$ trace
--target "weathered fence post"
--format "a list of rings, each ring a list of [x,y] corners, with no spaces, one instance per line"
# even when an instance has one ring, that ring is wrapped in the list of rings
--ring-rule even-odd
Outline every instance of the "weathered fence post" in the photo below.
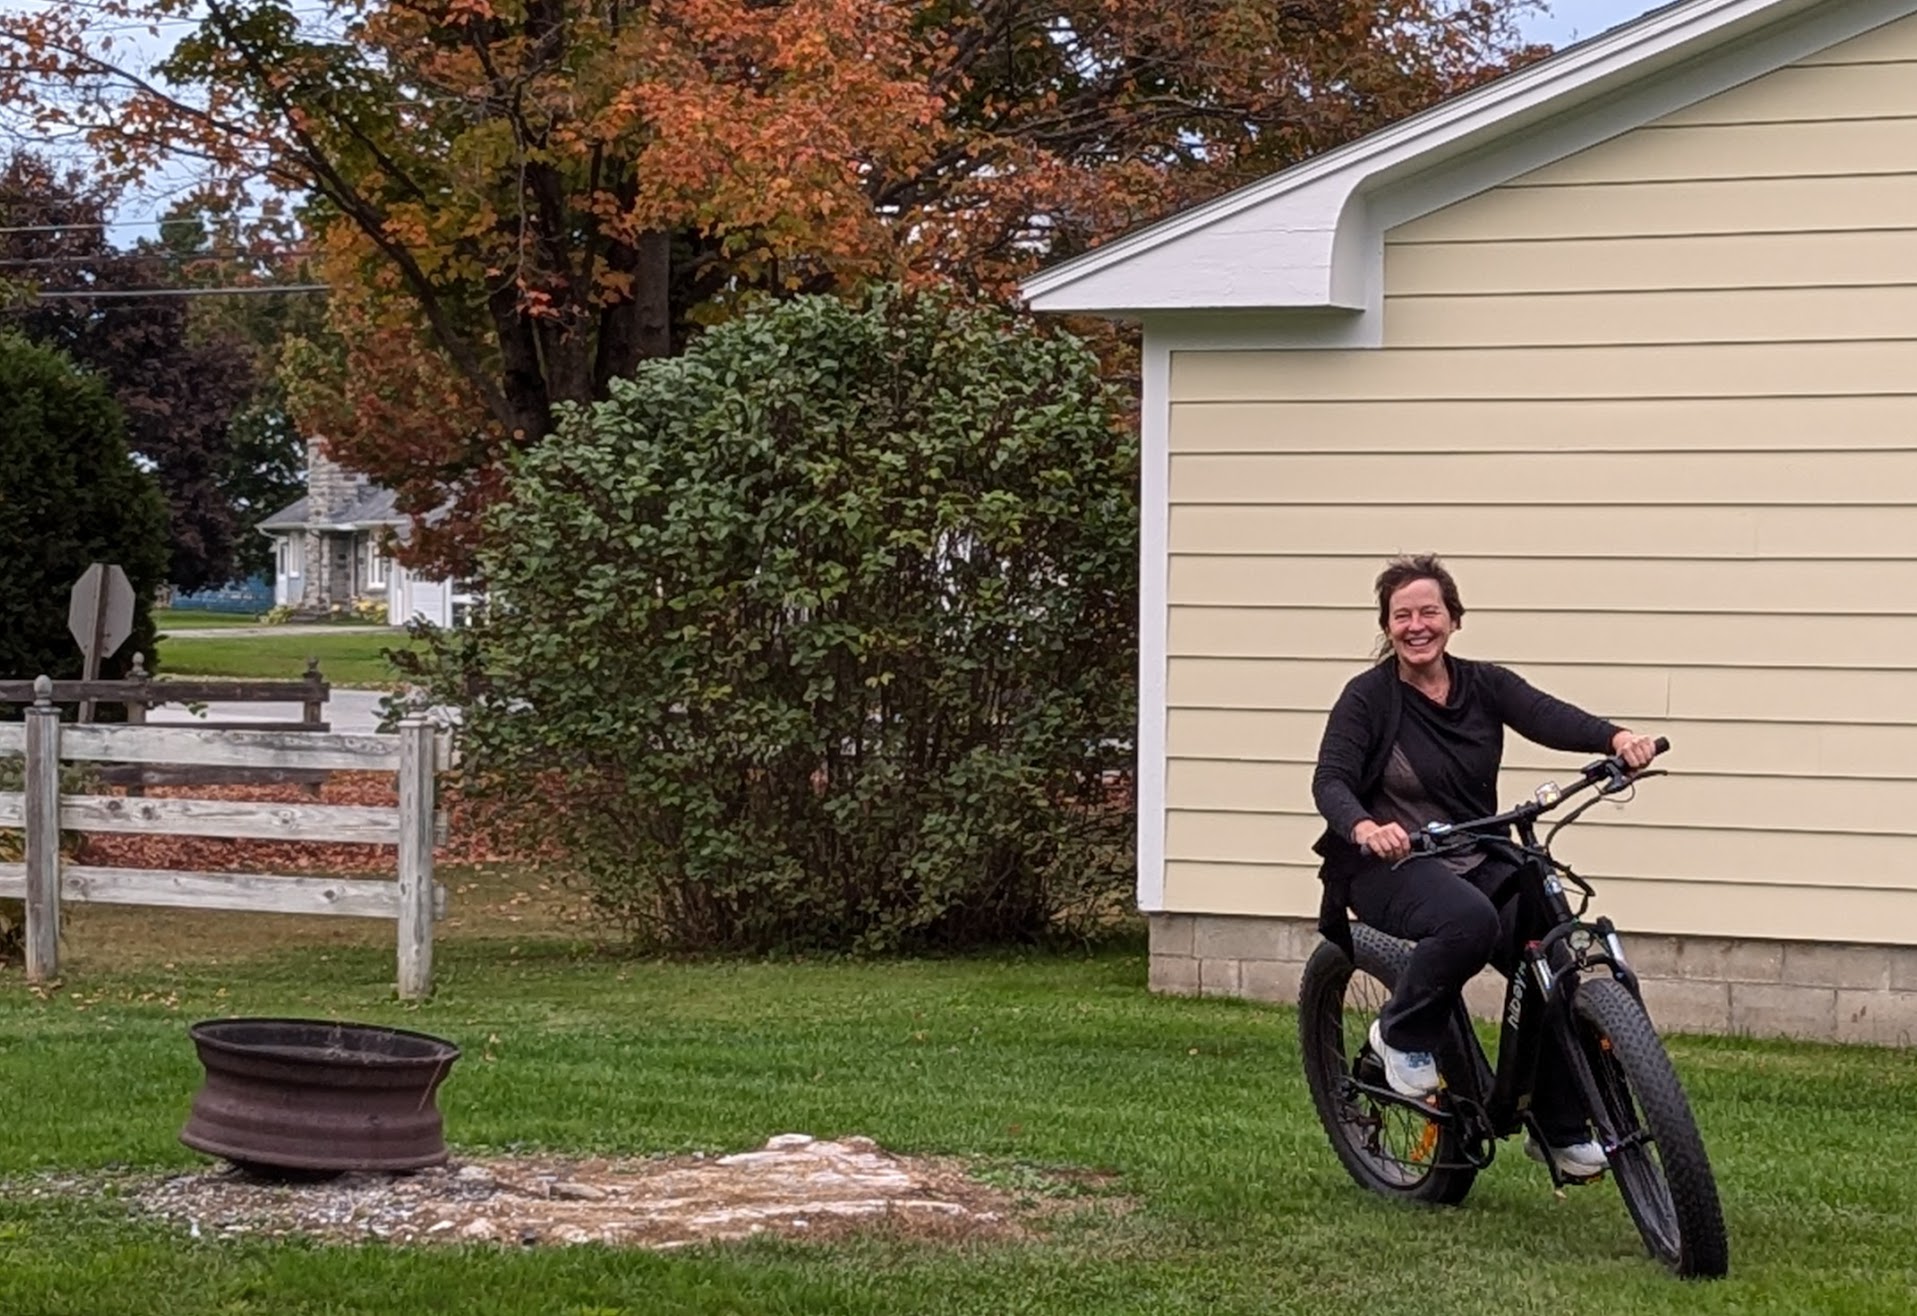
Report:
[[[28,982],[44,982],[57,976],[60,929],[60,714],[51,701],[52,683],[44,674],[34,682],[35,703],[25,713],[24,845],[26,944],[26,973]]]
[[[144,653],[135,652],[131,666],[125,681],[135,687],[124,702],[126,721],[128,725],[142,725],[146,723],[148,711],[152,705],[151,677],[144,667]]]
[[[151,677],[144,666],[144,653],[136,652],[133,656],[131,667],[125,679],[133,688],[124,704],[126,723],[130,725],[144,725],[147,721],[147,715],[152,705]],[[128,798],[140,798],[145,796],[144,768],[134,769],[138,775],[124,786]]]
[[[310,655],[303,678],[305,685],[302,715],[303,725],[309,728],[317,727],[324,719],[324,709],[330,688],[319,670],[319,659]]]
[[[432,972],[432,944],[435,907],[434,851],[435,829],[435,730],[429,719],[413,714],[399,723],[400,753],[398,780],[399,835],[398,874],[398,995],[403,999],[420,999],[431,994]]]

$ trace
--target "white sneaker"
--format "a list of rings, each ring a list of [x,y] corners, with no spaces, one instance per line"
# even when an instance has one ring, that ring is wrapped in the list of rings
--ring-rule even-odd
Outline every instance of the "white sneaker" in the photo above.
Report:
[[[1550,1148],[1550,1158],[1561,1177],[1572,1180],[1588,1180],[1602,1175],[1608,1167],[1608,1161],[1600,1144],[1594,1140],[1587,1139],[1569,1145]],[[1524,1145],[1525,1155],[1541,1163],[1545,1160],[1545,1152],[1533,1133],[1527,1132]]]
[[[1415,1099],[1422,1099],[1436,1092],[1441,1078],[1434,1058],[1430,1052],[1398,1050],[1387,1045],[1382,1039],[1380,1023],[1374,1019],[1369,1030],[1369,1044],[1382,1061],[1388,1085],[1400,1095]]]

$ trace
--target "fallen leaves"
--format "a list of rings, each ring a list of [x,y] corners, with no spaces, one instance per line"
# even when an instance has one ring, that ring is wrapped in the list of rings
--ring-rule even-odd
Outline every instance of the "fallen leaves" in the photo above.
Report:
[[[77,863],[184,871],[304,874],[388,873],[396,867],[394,846],[357,843],[299,842],[153,834],[86,834],[74,854]],[[146,797],[312,804],[395,807],[397,803],[395,783],[389,774],[336,772],[319,790],[318,799],[299,785],[242,785],[144,788]],[[478,828],[464,825],[467,816],[455,794],[441,795],[449,823],[447,839],[435,849],[436,863],[478,864],[510,857],[497,854]]]

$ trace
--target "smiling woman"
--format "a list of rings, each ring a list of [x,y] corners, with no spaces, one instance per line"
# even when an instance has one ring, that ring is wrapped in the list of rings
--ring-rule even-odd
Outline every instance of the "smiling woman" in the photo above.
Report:
[[[1324,862],[1325,899],[1320,922],[1333,941],[1347,939],[1346,906],[1372,927],[1417,943],[1392,997],[1372,1026],[1370,1043],[1384,1062],[1387,1081],[1404,1096],[1425,1096],[1438,1085],[1434,1052],[1466,983],[1489,963],[1509,974],[1522,940],[1543,931],[1529,926],[1509,883],[1516,867],[1499,855],[1411,858],[1411,836],[1432,822],[1457,822],[1493,814],[1506,727],[1554,750],[1620,753],[1633,768],[1649,763],[1653,741],[1544,694],[1504,667],[1456,658],[1446,648],[1466,614],[1456,580],[1435,556],[1392,559],[1375,581],[1382,637],[1380,662],[1350,681],[1329,716],[1313,780],[1314,799],[1329,826],[1316,847]],[[1605,1157],[1584,1123],[1558,1054],[1548,1050],[1541,1061],[1537,1091],[1538,1118],[1561,1174],[1580,1179],[1603,1171]]]

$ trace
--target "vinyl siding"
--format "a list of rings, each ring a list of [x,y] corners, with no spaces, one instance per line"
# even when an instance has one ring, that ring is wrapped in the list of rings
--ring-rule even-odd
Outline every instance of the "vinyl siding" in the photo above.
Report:
[[[1166,909],[1309,916],[1317,902],[1310,772],[1326,709],[1376,641],[1369,582],[1387,554],[1435,549],[1452,561],[1470,611],[1456,651],[1505,662],[1553,694],[1673,738],[1672,777],[1646,784],[1629,808],[1602,807],[1559,841],[1560,852],[1597,881],[1605,910],[1642,932],[1917,943],[1917,20],[1904,20],[1395,230],[1386,237],[1385,347],[1371,352],[1177,352],[1171,364]],[[1583,761],[1511,739],[1499,795],[1509,801]]]

